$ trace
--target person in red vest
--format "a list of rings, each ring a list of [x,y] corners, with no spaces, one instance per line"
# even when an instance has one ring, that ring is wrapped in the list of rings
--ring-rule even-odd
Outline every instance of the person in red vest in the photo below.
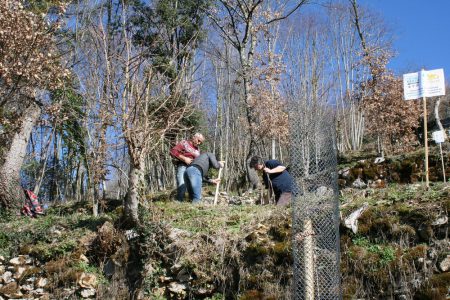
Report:
[[[195,133],[190,140],[183,140],[176,144],[170,151],[171,156],[175,158],[176,171],[177,191],[177,200],[181,202],[184,200],[186,189],[184,178],[184,174],[188,165],[190,165],[194,159],[200,155],[199,145],[203,143],[205,139],[201,133]]]

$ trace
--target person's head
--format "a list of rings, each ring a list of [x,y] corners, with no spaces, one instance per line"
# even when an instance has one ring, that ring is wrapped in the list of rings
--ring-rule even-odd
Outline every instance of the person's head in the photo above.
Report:
[[[193,144],[198,147],[199,145],[203,143],[205,139],[203,135],[200,133],[195,133],[192,138],[192,140],[191,138]]]
[[[250,167],[255,169],[256,170],[262,170],[264,167],[264,163],[263,159],[259,156],[253,156],[250,161],[249,165]]]

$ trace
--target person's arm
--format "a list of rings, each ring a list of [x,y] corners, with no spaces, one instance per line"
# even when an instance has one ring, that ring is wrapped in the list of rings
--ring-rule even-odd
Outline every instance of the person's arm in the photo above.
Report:
[[[287,167],[281,165],[276,167],[272,169],[271,169],[267,167],[264,168],[264,172],[269,173],[267,174],[279,173],[283,172],[286,168]]]
[[[193,159],[182,154],[185,151],[184,146],[182,142],[181,142],[176,145],[170,150],[170,154],[174,157],[178,159],[188,165],[193,161]]]
[[[223,168],[224,164],[224,162],[222,161],[218,162],[214,154],[210,153],[208,153],[209,160],[212,167],[216,169]]]

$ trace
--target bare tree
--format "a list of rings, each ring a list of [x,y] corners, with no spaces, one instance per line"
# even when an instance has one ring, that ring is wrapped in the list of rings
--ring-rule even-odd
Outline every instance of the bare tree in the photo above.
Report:
[[[218,0],[218,12],[209,14],[210,19],[226,41],[237,51],[239,59],[239,77],[242,82],[243,95],[242,100],[244,106],[246,119],[248,126],[250,143],[246,159],[246,163],[257,152],[257,138],[254,127],[257,122],[257,118],[252,103],[252,98],[254,93],[252,83],[255,75],[253,71],[256,49],[258,42],[258,35],[264,27],[276,22],[287,18],[308,1],[304,0],[300,1],[285,1],[281,3],[274,9],[270,13],[264,10],[264,1],[260,0]],[[257,185],[257,178],[251,168],[246,164],[248,177],[253,184]]]

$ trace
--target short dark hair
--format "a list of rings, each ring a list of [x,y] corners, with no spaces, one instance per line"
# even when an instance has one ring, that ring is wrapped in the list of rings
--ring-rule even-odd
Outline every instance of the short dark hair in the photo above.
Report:
[[[259,156],[253,156],[250,161],[249,164],[250,167],[255,169],[257,165],[264,164],[264,163],[263,159]]]

